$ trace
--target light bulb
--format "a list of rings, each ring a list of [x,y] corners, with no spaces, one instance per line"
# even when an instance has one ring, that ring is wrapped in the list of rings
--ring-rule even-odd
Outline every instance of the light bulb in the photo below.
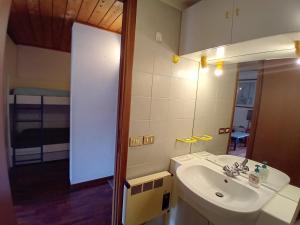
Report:
[[[215,74],[218,78],[219,77],[223,75],[223,70],[221,69],[217,69],[219,68],[215,69]]]
[[[300,65],[300,59],[299,57],[296,61],[297,64]]]

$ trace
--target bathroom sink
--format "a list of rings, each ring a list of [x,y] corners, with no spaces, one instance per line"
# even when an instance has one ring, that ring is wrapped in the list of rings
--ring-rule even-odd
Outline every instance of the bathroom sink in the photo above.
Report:
[[[278,191],[279,191],[284,187],[290,182],[290,177],[286,174],[282,172],[281,171],[271,167],[267,167],[269,168],[269,175],[267,180],[262,184],[265,186],[273,190]],[[216,156],[213,156],[208,158],[209,161],[213,162],[222,167],[226,165],[233,165],[234,162],[241,162],[245,159],[244,158],[236,156],[230,155],[220,155]],[[250,171],[254,171],[255,167],[257,164],[261,165],[261,163],[252,160],[248,160],[248,162],[247,166],[249,166],[250,170]],[[243,176],[248,178],[248,174],[240,174]]]
[[[204,216],[216,225],[221,224],[240,224],[240,219],[243,219],[243,224],[252,223],[257,217],[260,209],[271,199],[275,192],[263,187],[257,188],[250,186],[244,178],[230,178],[223,174],[222,168],[211,163],[205,160],[199,160],[199,163],[185,164],[180,166],[176,171],[176,175],[178,183],[180,195],[183,199],[188,202]]]

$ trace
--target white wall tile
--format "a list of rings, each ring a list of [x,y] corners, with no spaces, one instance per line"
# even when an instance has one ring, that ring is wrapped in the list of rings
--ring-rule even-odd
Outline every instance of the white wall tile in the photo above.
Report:
[[[172,72],[173,76],[180,78],[190,79],[197,80],[198,76],[198,73],[199,63],[182,57],[181,58],[178,64],[172,64]]]
[[[134,71],[133,73],[132,92],[132,96],[145,97],[151,97],[153,75],[148,73]]]
[[[173,78],[171,83],[170,94],[170,98],[173,99],[184,99],[185,97],[185,80],[181,78]]]
[[[155,57],[154,66],[154,73],[156,74],[163,75],[172,76],[172,54],[168,54],[164,53],[162,50],[158,52],[157,53]]]
[[[169,137],[170,127],[170,122],[169,120],[163,121],[157,121],[151,120],[150,122],[150,126],[149,130],[150,134],[155,136],[155,142],[160,139],[164,139],[168,137]]]
[[[148,120],[131,120],[130,123],[130,129],[129,133],[130,137],[141,136],[145,135],[150,133],[150,121]]]
[[[195,104],[196,100],[187,100],[185,101],[184,102],[183,110],[184,112],[184,116],[182,116],[186,119],[192,119],[194,118],[195,108]]]
[[[151,108],[151,120],[158,121],[164,121],[168,120],[169,110],[169,100],[167,99],[152,99]]]
[[[133,97],[131,103],[131,120],[150,120],[151,99],[152,98],[140,97]]]
[[[193,79],[187,79],[183,82],[184,88],[184,99],[196,99],[197,93],[196,95],[197,89],[197,80]]]
[[[184,110],[185,101],[180,99],[171,99],[169,104],[170,106],[170,114],[169,114],[171,119],[183,119],[185,114],[185,108]]]
[[[141,33],[137,32],[136,34],[135,43],[134,60],[133,67],[135,71],[140,71],[144,72],[153,73],[154,67],[154,63],[155,53],[154,49],[155,44],[152,39]]]
[[[132,178],[157,172],[169,169],[170,158],[190,152],[190,145],[175,142],[177,137],[188,137],[192,135],[194,111],[196,95],[199,63],[182,58],[178,64],[172,64],[172,56],[177,53],[180,28],[180,12],[164,4],[158,0],[139,0],[138,5],[136,37],[134,60],[134,69],[130,129],[130,135],[155,135],[155,143],[152,145],[130,148],[128,154],[127,177]],[[155,41],[155,34],[158,30],[163,36],[163,42],[159,43]],[[178,23],[176,28],[176,20]]]
[[[152,97],[155,98],[169,98],[170,94],[171,79],[172,79],[171,77],[158,75],[154,75],[153,80]]]

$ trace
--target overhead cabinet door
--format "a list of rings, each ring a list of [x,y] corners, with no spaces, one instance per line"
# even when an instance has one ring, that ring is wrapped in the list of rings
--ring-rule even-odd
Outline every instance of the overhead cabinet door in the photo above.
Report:
[[[203,0],[198,3],[187,9],[183,12],[182,19],[180,54],[182,55],[218,46],[231,43],[232,21],[232,14],[233,10],[234,0]]]
[[[254,39],[298,31],[300,31],[300,0],[235,0],[233,23],[233,31],[232,35],[233,43]]]

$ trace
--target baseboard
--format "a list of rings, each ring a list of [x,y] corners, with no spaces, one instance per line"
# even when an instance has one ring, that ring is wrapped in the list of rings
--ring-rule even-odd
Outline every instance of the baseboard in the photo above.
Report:
[[[109,180],[113,178],[113,176],[110,176],[106,177],[98,179],[93,180],[80,183],[71,185],[70,187],[71,191],[75,191],[87,188],[94,187],[101,185],[105,183]]]

